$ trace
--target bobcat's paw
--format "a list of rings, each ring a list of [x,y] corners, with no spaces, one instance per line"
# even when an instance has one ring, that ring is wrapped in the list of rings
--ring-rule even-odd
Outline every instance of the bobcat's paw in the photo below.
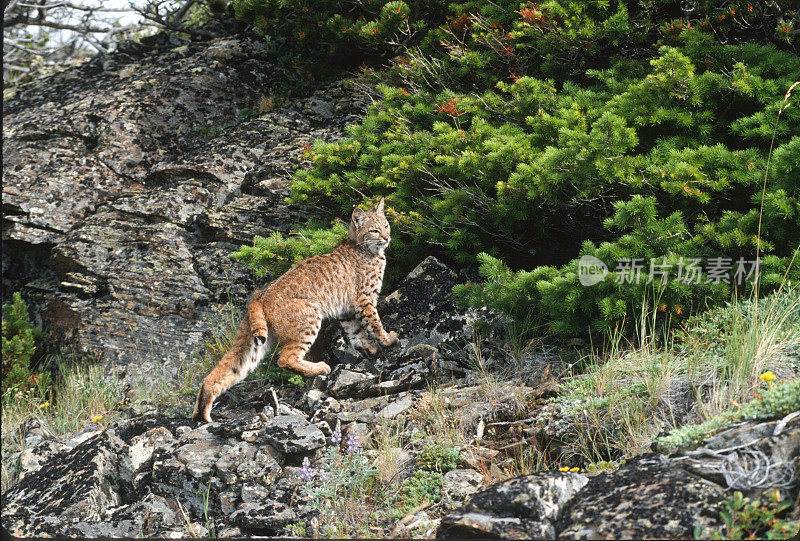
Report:
[[[356,349],[369,354],[374,355],[378,353],[379,349],[378,345],[366,340],[363,340],[355,346]]]
[[[317,371],[315,375],[325,375],[330,374],[331,371],[331,367],[326,363],[321,361],[313,364],[315,365]]]
[[[392,346],[398,343],[399,343],[399,338],[396,332],[392,331],[388,333],[387,338],[384,342],[383,340],[383,345],[387,347]]]

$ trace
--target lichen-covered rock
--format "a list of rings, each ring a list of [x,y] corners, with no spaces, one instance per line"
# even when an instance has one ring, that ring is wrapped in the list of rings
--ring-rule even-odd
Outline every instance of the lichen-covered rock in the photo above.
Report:
[[[193,354],[212,324],[214,308],[232,298],[242,303],[256,286],[251,272],[230,258],[230,252],[257,236],[283,231],[316,215],[313,209],[289,206],[283,201],[291,174],[303,159],[303,147],[315,139],[332,140],[344,136],[344,126],[356,120],[366,105],[344,82],[336,82],[280,107],[264,107],[285,75],[262,53],[263,39],[245,31],[232,36],[223,27],[217,39],[185,42],[164,35],[148,40],[152,45],[129,46],[17,88],[4,103],[3,172],[3,295],[21,288],[35,317],[50,336],[48,343],[117,367],[119,376],[148,383],[156,370],[172,377],[181,358]]]
[[[464,469],[458,468],[447,472],[443,477],[443,491],[452,501],[459,501],[476,492],[480,489],[484,482],[483,475],[472,469]]]
[[[442,518],[437,534],[438,539],[479,538],[530,539],[554,539],[556,534],[555,523],[560,518],[565,506],[588,481],[586,476],[574,473],[546,472],[511,479],[493,485],[475,494],[461,507]]]
[[[378,375],[345,369],[341,365],[329,376],[328,390],[332,395],[338,398],[367,396],[371,395],[377,395],[378,391],[376,387],[378,380]]]
[[[794,412],[782,418],[766,421],[748,421],[723,430],[708,439],[696,450],[679,452],[672,461],[686,470],[730,489],[738,490],[754,498],[763,490],[775,488],[788,489],[792,495],[800,485],[800,412]]]
[[[325,436],[319,428],[312,424],[304,417],[296,415],[280,415],[267,421],[263,429],[263,437],[265,441],[283,453],[287,454],[308,453],[325,445]]]
[[[2,526],[15,535],[26,536],[58,535],[124,537],[148,536],[165,537],[174,532],[186,532],[189,524],[203,525],[209,520],[227,524],[249,534],[266,533],[277,535],[287,525],[309,511],[297,494],[297,476],[283,475],[284,454],[263,440],[269,440],[284,452],[310,451],[325,443],[318,428],[305,421],[278,416],[271,425],[259,417],[238,419],[192,427],[183,420],[152,417],[128,420],[101,432],[72,447],[65,445],[56,453],[47,455],[2,497]],[[257,441],[248,441],[255,432],[263,436]],[[275,428],[285,425],[295,429],[282,431]]]
[[[121,503],[116,476],[117,456],[124,447],[124,443],[112,429],[88,440],[69,451],[62,451],[51,457],[35,472],[25,476],[3,495],[2,526],[16,536],[63,535],[63,524],[71,522],[103,522],[110,511]]]
[[[459,309],[452,291],[453,287],[460,282],[456,273],[431,255],[423,261],[400,282],[395,291],[379,302],[378,309],[385,327],[398,333],[401,347],[397,352],[409,352],[416,347],[420,356],[426,358],[426,353],[435,356],[434,352],[440,356],[449,349],[464,342],[473,340],[476,322],[487,324],[497,320],[498,316],[485,309]],[[386,350],[390,355],[393,350]]]
[[[722,526],[717,509],[726,495],[721,487],[704,479],[676,467],[665,457],[654,455],[646,455],[629,461],[616,471],[602,473],[592,478],[570,501],[568,510],[561,519],[558,535],[560,539],[631,539],[652,537],[680,539],[691,538],[697,525],[706,528]]]

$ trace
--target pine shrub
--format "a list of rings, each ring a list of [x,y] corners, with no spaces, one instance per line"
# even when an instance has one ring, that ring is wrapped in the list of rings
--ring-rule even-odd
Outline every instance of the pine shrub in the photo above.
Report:
[[[3,401],[9,400],[21,394],[25,396],[35,394],[37,398],[43,398],[50,390],[51,379],[49,372],[38,372],[33,369],[32,363],[37,350],[36,344],[41,336],[41,332],[31,325],[26,304],[18,291],[12,294],[12,304],[3,304],[2,315],[2,395]]]
[[[350,126],[348,139],[314,145],[311,168],[297,173],[290,201],[317,205],[344,219],[361,198],[387,197],[388,214],[394,223],[390,282],[431,253],[461,264],[479,264],[483,282],[459,286],[456,291],[469,303],[489,305],[562,334],[609,330],[632,320],[646,294],[656,299],[664,316],[681,317],[752,288],[756,250],[760,254],[759,287],[764,293],[785,279],[800,276],[789,263],[800,242],[800,174],[800,113],[783,99],[800,71],[800,59],[789,26],[790,3],[782,1],[765,6],[742,2],[698,2],[692,12],[682,11],[679,1],[594,2],[551,0],[544,2],[452,2],[443,8],[444,22],[420,16],[425,11],[409,2],[409,21],[418,22],[419,34],[395,59],[378,86],[382,96],[359,125]],[[353,40],[327,23],[332,15],[319,6],[318,41],[378,50],[380,43]],[[584,255],[599,259],[612,271],[607,279],[589,288],[579,283],[579,261]],[[380,18],[384,2],[347,11],[361,29]],[[620,263],[644,265],[638,284],[616,271]],[[651,278],[650,265],[673,272],[665,283]],[[677,270],[690,271],[693,281],[675,280]],[[334,2],[329,10],[345,9]]]
[[[279,232],[275,232],[268,237],[255,236],[252,246],[243,246],[231,256],[241,261],[254,270],[257,276],[263,277],[269,274],[273,277],[277,277],[299,261],[312,255],[330,252],[347,234],[348,226],[344,222],[338,221],[329,227],[318,224],[313,224],[295,231],[287,238]]]

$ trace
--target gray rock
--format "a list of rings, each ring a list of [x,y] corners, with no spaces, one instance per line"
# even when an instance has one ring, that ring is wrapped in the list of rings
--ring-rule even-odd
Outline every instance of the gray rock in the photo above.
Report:
[[[163,427],[156,427],[132,439],[121,452],[119,457],[118,472],[120,479],[136,488],[142,474],[152,466],[152,456],[156,448],[161,447],[176,440],[170,431]]]
[[[798,462],[800,458],[800,413],[795,412],[781,419],[766,421],[752,420],[723,430],[706,440],[699,449],[683,451],[673,458],[674,463],[690,472],[701,476],[729,489],[738,490],[755,499],[764,489],[797,487],[800,476]]]
[[[483,475],[476,471],[471,469],[454,469],[444,474],[443,479],[443,490],[453,501],[460,501],[464,499],[468,496],[478,491],[483,484]]]
[[[189,356],[200,346],[214,319],[215,308],[232,298],[244,300],[256,285],[251,272],[228,255],[240,245],[250,243],[254,235],[268,235],[319,215],[314,209],[288,205],[283,201],[291,174],[304,160],[302,150],[307,141],[340,139],[346,125],[363,113],[366,103],[343,82],[339,81],[256,118],[244,118],[239,111],[249,111],[283,76],[262,53],[264,39],[249,32],[223,35],[217,39],[152,48],[139,44],[117,54],[104,55],[16,88],[13,97],[4,100],[3,175],[3,295],[22,289],[36,320],[40,320],[52,346],[117,366],[118,376],[148,384],[159,374],[169,378],[177,371],[180,356]]]
[[[439,539],[473,538],[536,539],[553,539],[556,535],[555,524],[563,512],[566,504],[589,480],[581,474],[554,472],[546,472],[507,480],[491,486],[473,495],[465,505],[442,518],[437,534]]]
[[[305,397],[307,405],[313,410],[316,410],[319,405],[323,403],[328,396],[326,393],[315,388],[312,388],[307,392]]]
[[[325,445],[325,437],[321,430],[312,424],[304,417],[293,415],[280,415],[264,423],[263,436],[264,440],[281,452],[287,454],[308,453]]]
[[[117,456],[125,444],[111,431],[107,431],[81,444],[69,451],[59,453],[52,457],[37,471],[26,476],[3,495],[2,526],[16,536],[39,536],[45,533],[62,535],[64,522],[99,522],[105,519],[109,510],[118,506],[121,501],[116,485],[108,481],[114,478]]]
[[[328,384],[328,391],[337,398],[359,397],[377,393],[375,386],[378,380],[378,376],[374,374],[369,374],[346,369],[336,369],[329,377]]]
[[[378,416],[381,419],[391,419],[405,412],[412,407],[414,401],[412,396],[407,394],[401,398],[392,402],[388,405],[379,411]]]

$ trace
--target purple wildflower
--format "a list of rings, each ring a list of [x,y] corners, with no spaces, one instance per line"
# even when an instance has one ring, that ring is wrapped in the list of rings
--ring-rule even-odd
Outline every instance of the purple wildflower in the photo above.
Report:
[[[360,443],[359,438],[357,433],[351,432],[348,437],[346,444],[346,453],[351,454],[356,451],[360,448]]]
[[[300,475],[301,479],[308,479],[315,476],[315,470],[311,467],[309,458],[305,457],[302,464],[302,468],[300,470]]]
[[[331,437],[331,442],[334,444],[338,445],[341,443],[342,439],[342,434],[340,428],[337,426],[336,430],[333,433]]]

